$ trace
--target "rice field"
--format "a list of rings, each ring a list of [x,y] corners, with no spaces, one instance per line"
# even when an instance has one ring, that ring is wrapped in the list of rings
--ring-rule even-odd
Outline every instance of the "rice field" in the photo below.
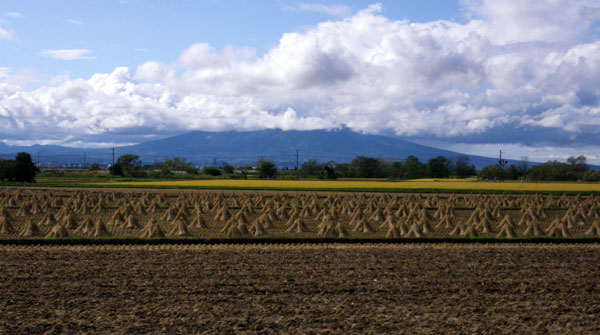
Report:
[[[433,238],[555,238],[600,238],[600,197],[593,195],[552,195],[474,194],[327,192],[253,191],[223,190],[146,190],[124,189],[119,190],[73,189],[42,190],[38,189],[0,189],[0,238],[8,240],[50,238],[54,239],[141,238],[205,239],[210,238],[275,238],[279,239],[300,238],[372,239]]]
[[[583,244],[579,238],[600,241],[600,195],[421,193],[240,190],[59,189],[0,188],[0,311],[0,334],[326,334],[600,334],[598,293],[600,289],[599,244]],[[473,238],[499,238],[509,242],[517,238],[572,238],[569,244],[453,244],[431,243],[409,244],[372,244],[373,239],[401,239]],[[340,244],[264,244],[264,238],[277,238],[281,241],[331,238]],[[222,238],[227,244],[163,245],[164,239],[186,240]],[[139,238],[145,245],[106,245],[104,241],[108,239]],[[73,239],[101,245],[63,245]],[[345,243],[352,239],[360,239],[360,244]],[[43,246],[48,241],[58,241],[57,245]],[[243,244],[228,243],[242,237]]]
[[[453,179],[449,180],[442,179],[438,180],[432,179],[400,181],[365,180],[318,180],[314,181],[278,180],[199,180],[165,181],[123,182],[98,183],[92,185],[97,186],[101,185],[115,187],[140,187],[181,188],[211,188],[294,190],[386,190],[390,191],[399,190],[457,190],[464,191],[468,190],[487,191],[514,191],[537,192],[600,192],[600,183],[572,183],[546,182],[540,183],[511,181],[502,183],[481,181],[472,179],[466,180]]]

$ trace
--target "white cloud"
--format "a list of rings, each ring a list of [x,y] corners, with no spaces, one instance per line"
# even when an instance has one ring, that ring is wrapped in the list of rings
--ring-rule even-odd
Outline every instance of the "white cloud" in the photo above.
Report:
[[[12,11],[5,14],[5,16],[6,16],[13,19],[19,19],[24,17],[24,15],[20,13],[15,11]]]
[[[482,20],[479,32],[483,34],[497,42],[509,43],[530,41],[557,42],[563,42],[575,38],[585,32],[590,26],[593,20],[598,19],[597,13],[600,8],[600,0],[526,0],[514,1],[502,0],[462,0],[474,18]]]
[[[78,26],[76,27],[81,27],[85,24],[84,23],[78,20],[72,19],[68,19],[67,21],[73,25]]]
[[[292,6],[288,6],[284,7],[285,10],[303,12],[312,12],[325,14],[333,16],[346,16],[352,13],[352,7],[345,5],[329,5],[318,3],[308,3],[302,2],[296,4]]]
[[[135,79],[142,81],[146,81],[150,82],[159,80],[164,79],[165,75],[167,74],[167,70],[163,64],[156,62],[150,61],[138,66],[135,77]]]
[[[284,34],[277,45],[261,56],[251,48],[229,47],[219,50],[208,44],[196,43],[183,50],[178,58],[170,64],[151,61],[138,66],[133,75],[128,68],[120,67],[108,74],[96,74],[89,79],[62,79],[27,93],[6,81],[0,84],[0,109],[4,122],[0,122],[0,133],[15,139],[30,140],[27,136],[48,140],[75,136],[71,141],[101,141],[106,134],[129,134],[123,141],[129,141],[139,133],[161,134],[194,130],[248,130],[278,127],[284,129],[313,129],[335,127],[344,124],[353,129],[368,133],[393,132],[398,135],[466,143],[515,143],[523,145],[567,145],[581,141],[593,142],[600,139],[600,40],[589,40],[590,16],[598,1],[549,0],[550,11],[535,1],[517,2],[506,0],[485,0],[476,5],[472,1],[467,5],[473,18],[464,24],[446,21],[415,23],[390,20],[380,14],[381,6],[375,5],[344,19],[322,23],[304,32]],[[89,57],[90,50],[51,50],[46,56],[66,59]],[[509,24],[504,35],[499,26]],[[564,16],[555,20],[557,10]]]
[[[19,70],[15,72],[8,68],[0,68],[0,78],[4,78],[4,84],[9,86],[16,90],[20,90],[27,86],[28,84],[35,83],[39,81],[37,73],[32,69],[28,68],[24,68]]]
[[[43,51],[43,55],[51,58],[65,60],[73,60],[90,59],[95,58],[91,54],[92,51],[87,49],[59,49],[55,50],[47,50]]]
[[[7,30],[0,28],[0,40],[12,40],[14,37],[12,33]]]

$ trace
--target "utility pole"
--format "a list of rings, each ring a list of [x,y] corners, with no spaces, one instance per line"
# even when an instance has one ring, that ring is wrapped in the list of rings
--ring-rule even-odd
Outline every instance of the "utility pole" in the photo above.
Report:
[[[502,154],[504,153],[506,153],[501,150],[499,150],[499,159],[498,164],[500,168],[500,172],[499,181],[502,182],[504,177],[504,172],[503,174],[505,163],[506,165],[507,161],[502,159]]]
[[[86,165],[86,154],[84,151],[83,156],[83,169],[85,169]]]
[[[299,151],[297,148],[296,153],[296,180],[299,180]]]
[[[41,166],[40,165],[40,153],[38,149],[37,151],[37,167]]]
[[[110,174],[114,175],[114,169],[115,159],[114,161],[115,157],[115,150],[113,146],[112,151],[112,162],[111,169],[112,173]]]

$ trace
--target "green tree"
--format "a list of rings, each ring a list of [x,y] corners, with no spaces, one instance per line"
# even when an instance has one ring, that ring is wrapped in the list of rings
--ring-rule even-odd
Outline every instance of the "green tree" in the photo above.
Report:
[[[110,170],[113,175],[118,175],[123,176],[134,177],[138,178],[146,175],[144,170],[139,159],[139,155],[129,154],[125,154],[120,156],[115,164],[111,166]]]
[[[249,171],[253,168],[249,165],[244,165],[239,167],[240,174],[244,180],[248,178]]]
[[[524,176],[528,173],[529,167],[529,157],[527,156],[523,156],[522,155],[521,160],[519,163],[519,169],[521,170],[521,174]]]
[[[11,168],[10,163],[11,165],[10,160],[5,160],[1,158],[0,159],[0,181],[5,181],[9,180]]]
[[[523,176],[522,171],[520,168],[513,164],[511,164],[507,170],[505,170],[506,179],[514,180],[518,180],[519,179]]]
[[[585,181],[597,182],[600,181],[600,171],[594,170],[589,170],[584,174],[583,179]]]
[[[577,157],[572,156],[567,159],[567,163],[570,165],[572,172],[577,180],[582,180],[585,173],[588,170],[587,165],[587,159],[585,156],[581,155]]]
[[[356,177],[363,178],[379,178],[384,176],[384,167],[383,160],[370,157],[362,156],[357,156],[351,163],[351,168],[354,172]]]
[[[35,182],[35,176],[39,171],[39,170],[32,161],[30,154],[25,152],[21,152],[16,155],[15,160],[0,160],[0,180],[12,181],[19,182]]]
[[[528,178],[532,180],[541,181],[573,181],[577,180],[577,175],[574,173],[572,165],[566,163],[555,161],[549,161],[539,165],[534,166],[529,169]]]
[[[258,177],[262,179],[270,179],[275,178],[277,171],[277,169],[274,163],[270,161],[266,160],[260,160],[257,168],[258,172]]]
[[[479,172],[479,177],[485,180],[497,180],[501,175],[501,168],[497,165],[490,165],[482,168]]]
[[[427,166],[421,162],[417,157],[411,155],[406,158],[404,162],[404,169],[405,173],[404,178],[409,179],[416,179],[423,178],[427,176]]]
[[[300,172],[302,176],[306,177],[309,176],[318,176],[320,175],[322,170],[323,170],[323,166],[322,165],[318,163],[318,161],[314,159],[310,159],[310,160],[304,162],[301,166]]]
[[[203,169],[203,173],[208,175],[217,176],[218,176],[222,174],[221,170],[215,167],[206,167]]]
[[[89,170],[90,171],[99,171],[100,169],[100,165],[98,163],[94,163],[90,165]]]
[[[14,172],[14,180],[18,182],[34,182],[35,176],[39,171],[39,170],[32,161],[30,154],[25,152],[21,152],[16,155],[15,159]]]
[[[335,164],[334,171],[337,177],[344,178],[349,178],[354,177],[353,171],[350,168],[350,164],[346,163],[340,163],[336,165]]]
[[[391,159],[387,159],[384,163],[384,175],[389,178],[404,178],[405,173],[404,169],[404,165],[403,162],[395,161]]]
[[[448,178],[450,174],[451,168],[451,161],[442,156],[437,156],[439,157],[429,159],[428,162],[429,176],[433,178]]]
[[[234,167],[231,165],[227,163],[224,163],[222,168],[223,172],[223,173],[228,174],[233,174],[234,172]]]
[[[472,164],[470,164],[470,159],[466,156],[459,156],[454,163],[454,167],[451,173],[458,178],[466,178],[477,174],[475,166]]]
[[[174,171],[181,171],[185,172],[189,174],[196,175],[201,171],[185,158],[173,157],[173,158],[166,160],[161,168],[164,172],[169,171],[169,172]]]
[[[322,164],[322,169],[321,178],[328,179],[336,179],[335,166],[335,162],[331,161],[325,164]]]

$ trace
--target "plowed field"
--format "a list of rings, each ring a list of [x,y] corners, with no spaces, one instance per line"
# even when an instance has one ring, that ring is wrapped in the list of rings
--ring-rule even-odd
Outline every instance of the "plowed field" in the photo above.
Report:
[[[541,334],[599,334],[600,327],[600,246],[596,245],[390,245],[200,246],[0,247],[0,334],[82,333],[97,334],[218,334],[239,333],[262,334],[299,333],[338,334]]]

